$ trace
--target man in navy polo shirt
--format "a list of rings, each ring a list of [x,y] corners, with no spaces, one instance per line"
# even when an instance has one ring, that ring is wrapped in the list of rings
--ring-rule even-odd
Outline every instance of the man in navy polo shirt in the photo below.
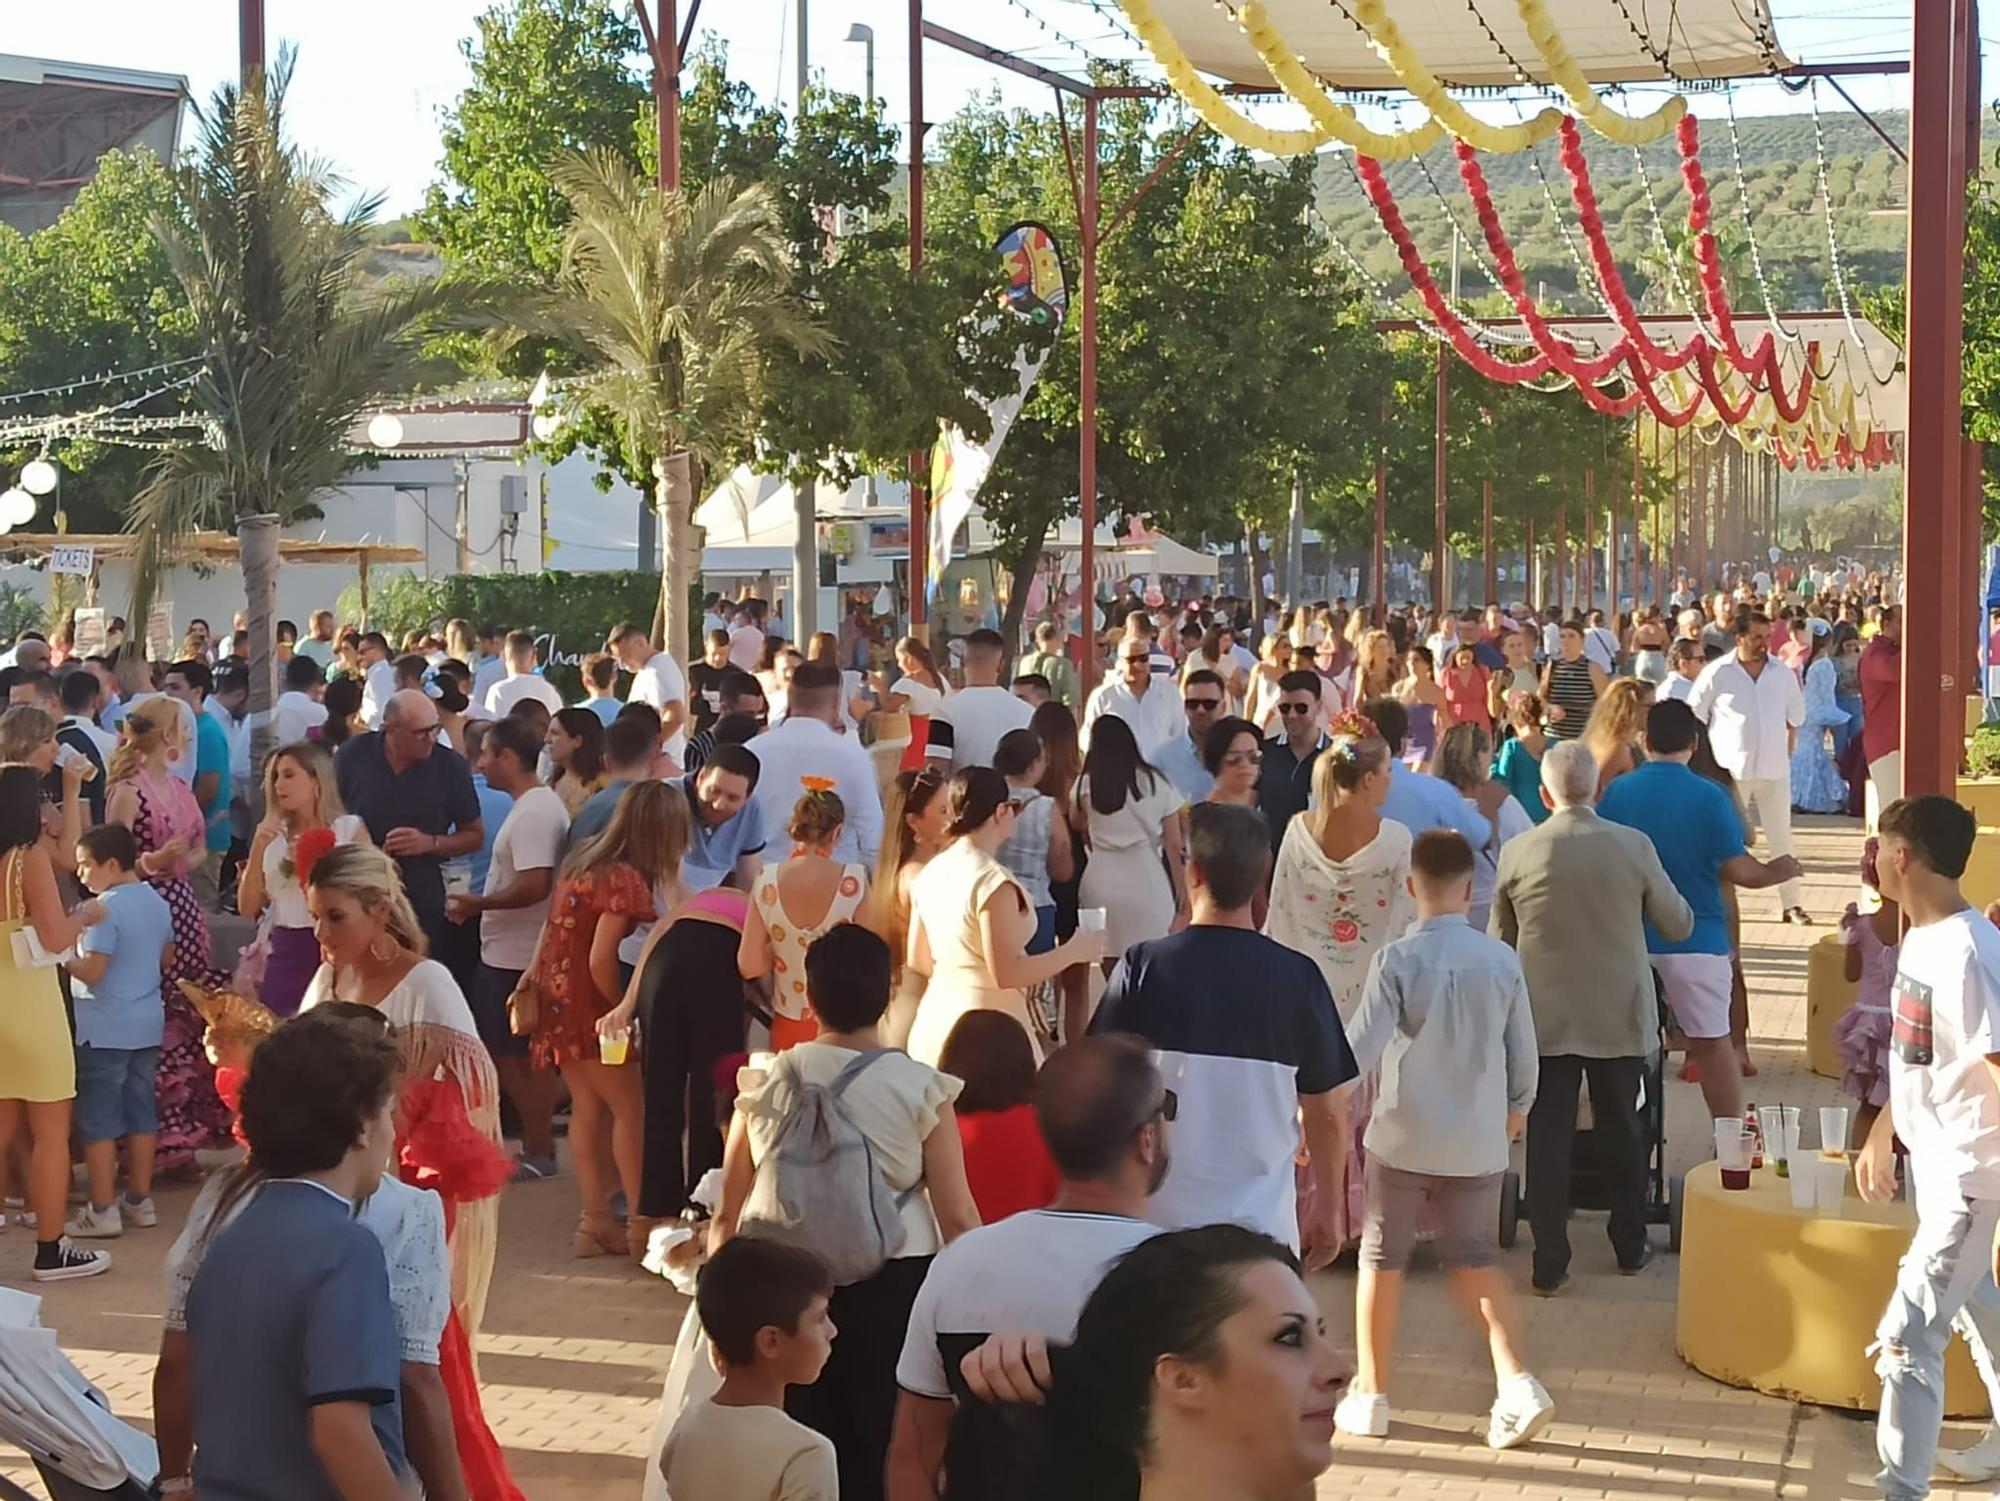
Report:
[[[676,781],[688,794],[691,817],[689,849],[683,863],[682,878],[692,891],[718,887],[734,874],[736,888],[749,891],[760,869],[766,840],[761,807],[753,796],[761,768],[756,754],[742,745],[718,745],[699,772]]]
[[[1695,924],[1688,939],[1670,942],[1647,923],[1648,955],[1689,1047],[1712,1118],[1737,1118],[1743,1113],[1741,1064],[1730,1037],[1734,971],[1722,881],[1753,890],[1800,878],[1800,866],[1789,854],[1765,863],[1746,853],[1744,823],[1733,800],[1719,785],[1690,771],[1689,763],[1700,736],[1701,724],[1686,703],[1671,700],[1653,705],[1646,724],[1647,762],[1613,781],[1600,800],[1599,815],[1647,834],[1674,886],[1692,910]]]

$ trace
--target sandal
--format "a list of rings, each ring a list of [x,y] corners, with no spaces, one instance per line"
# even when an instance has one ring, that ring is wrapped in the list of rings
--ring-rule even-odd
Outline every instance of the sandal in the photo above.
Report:
[[[558,1176],[557,1162],[554,1156],[538,1159],[523,1155],[515,1159],[514,1167],[509,1179],[509,1183],[523,1183],[552,1180]]]
[[[1782,916],[1782,921],[1787,924],[1803,926],[1814,926],[1814,920],[1802,906],[1795,906],[1785,910]]]
[[[606,1210],[594,1211],[586,1211],[580,1216],[573,1238],[573,1255],[579,1259],[588,1259],[606,1255],[623,1256],[629,1253],[624,1233]]]

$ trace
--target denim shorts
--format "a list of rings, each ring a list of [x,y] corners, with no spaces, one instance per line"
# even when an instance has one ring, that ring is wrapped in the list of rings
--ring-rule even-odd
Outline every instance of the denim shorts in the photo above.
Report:
[[[117,1049],[80,1044],[75,1048],[77,1093],[73,1112],[77,1137],[86,1144],[118,1139],[133,1134],[155,1134],[158,1128],[155,1081],[161,1048]]]

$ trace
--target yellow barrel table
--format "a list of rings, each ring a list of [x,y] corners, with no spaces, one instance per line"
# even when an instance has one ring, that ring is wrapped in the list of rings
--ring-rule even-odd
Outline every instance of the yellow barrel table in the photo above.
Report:
[[[1972,777],[1960,776],[1956,782],[1956,800],[1972,811],[1981,826],[2000,826],[2000,777]]]
[[[1676,1336],[1677,1352],[1692,1367],[1726,1384],[1827,1406],[1874,1412],[1881,1392],[1867,1349],[1893,1289],[1896,1267],[1914,1229],[1915,1211],[1907,1203],[1869,1204],[1856,1198],[1851,1181],[1838,1218],[1792,1209],[1788,1182],[1769,1167],[1756,1171],[1747,1191],[1723,1190],[1717,1165],[1710,1160],[1685,1177]],[[1989,1404],[1963,1342],[1955,1337],[1947,1349],[1946,1410],[1953,1418],[1986,1416]]]
[[[1811,1072],[1837,1081],[1844,1071],[1833,1038],[1834,1026],[1854,1004],[1857,985],[1846,978],[1847,946],[1838,932],[1820,937],[1808,951],[1807,988],[1807,1062]]]
[[[1967,901],[1981,908],[2000,898],[2000,829],[1989,824],[1982,818],[1975,843],[1961,880],[1961,890]]]

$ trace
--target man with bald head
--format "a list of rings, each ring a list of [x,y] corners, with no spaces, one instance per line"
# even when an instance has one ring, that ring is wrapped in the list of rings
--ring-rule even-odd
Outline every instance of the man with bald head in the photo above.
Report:
[[[467,762],[439,737],[440,723],[435,703],[421,690],[402,690],[387,698],[380,729],[353,737],[341,747],[335,759],[338,790],[347,810],[363,819],[372,840],[399,863],[405,890],[436,957],[453,969],[457,949],[464,947],[464,930],[446,921],[443,863],[474,852],[483,846],[483,826],[478,799]],[[465,963],[476,963],[476,938]]]
[[[897,1373],[900,1391],[886,1474],[886,1501],[937,1501],[948,1440],[953,1454],[953,1495],[1004,1497],[1021,1494],[1017,1477],[1031,1472],[1037,1461],[1038,1409],[1008,1409],[975,1402],[964,1405],[960,1360],[991,1333],[1037,1334],[1054,1343],[1071,1340],[1083,1304],[1110,1263],[1160,1229],[1143,1218],[1148,1200],[1168,1175],[1170,1123],[1178,1108],[1143,1042],[1128,1035],[1083,1037],[1054,1053],[1034,1081],[1035,1118],[1059,1173],[1059,1193],[1048,1209],[1021,1212],[963,1235],[935,1257],[911,1312]]]

